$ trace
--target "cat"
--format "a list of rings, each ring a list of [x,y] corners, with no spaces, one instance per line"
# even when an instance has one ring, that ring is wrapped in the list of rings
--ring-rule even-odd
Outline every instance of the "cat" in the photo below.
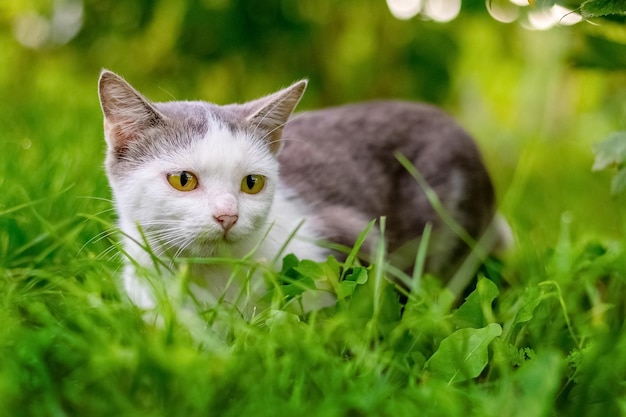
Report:
[[[409,262],[398,261],[399,269],[410,270],[421,233],[429,223],[433,230],[426,269],[448,280],[468,256],[470,249],[442,220],[424,191],[396,157],[401,153],[416,167],[453,220],[475,241],[489,231],[496,212],[493,186],[473,139],[443,111],[429,105],[402,101],[373,101],[292,115],[307,86],[305,79],[263,98],[244,103],[220,106],[202,101],[176,101],[153,104],[116,73],[103,70],[99,80],[99,98],[104,117],[104,128],[107,150],[105,165],[123,237],[123,247],[129,259],[123,274],[123,285],[131,300],[140,308],[154,308],[156,301],[155,288],[142,278],[141,270],[163,269],[152,255],[167,258],[244,258],[250,255],[274,268],[282,256],[293,252],[298,258],[319,261],[342,254],[319,244],[320,240],[350,247],[373,219],[386,218],[385,239],[389,253],[409,253]],[[266,290],[263,280],[253,277],[250,282],[236,285],[230,282],[232,268],[224,264],[201,262],[191,265],[192,291],[209,303],[220,299],[238,305],[243,285],[250,285],[253,306]],[[503,234],[496,230],[484,248],[491,250]],[[378,236],[372,232],[364,246],[363,259]]]

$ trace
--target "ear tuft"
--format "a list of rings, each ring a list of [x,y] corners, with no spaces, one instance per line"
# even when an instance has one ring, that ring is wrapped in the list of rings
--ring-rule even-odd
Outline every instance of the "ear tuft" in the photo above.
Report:
[[[255,101],[249,104],[254,106],[257,110],[246,118],[254,129],[261,129],[264,134],[264,139],[268,142],[270,149],[274,154],[278,154],[282,146],[281,139],[283,128],[299,102],[305,91],[307,84],[307,80],[301,80],[282,90],[268,96]]]
[[[99,81],[99,95],[101,107],[104,115],[105,137],[109,146],[118,154],[123,150],[128,148],[128,143],[140,137],[145,129],[157,125],[163,117],[153,105],[120,76],[108,70],[102,70]]]

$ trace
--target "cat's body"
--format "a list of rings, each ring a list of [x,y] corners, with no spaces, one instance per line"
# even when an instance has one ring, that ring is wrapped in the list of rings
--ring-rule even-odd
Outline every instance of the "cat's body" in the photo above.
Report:
[[[468,252],[468,247],[447,228],[416,181],[398,161],[396,154],[404,155],[418,170],[455,220],[474,238],[480,237],[494,217],[494,193],[492,185],[472,138],[441,110],[428,105],[399,101],[374,101],[305,113],[295,117],[286,125],[283,135],[286,143],[279,157],[281,168],[281,177],[289,186],[298,190],[301,197],[314,210],[313,225],[326,239],[351,247],[359,234],[370,220],[385,216],[387,221],[385,238],[391,254],[406,244],[417,241],[428,222],[435,227],[437,240],[430,243],[443,247],[436,249],[441,255],[430,258],[430,271],[448,277]]]
[[[147,242],[156,256],[198,258],[231,256],[239,259],[253,252],[253,258],[269,262],[292,252],[301,258],[323,260],[330,252],[314,243],[321,239],[349,246],[372,219],[387,216],[386,238],[391,252],[416,242],[428,222],[434,226],[429,271],[449,276],[470,251],[443,223],[420,187],[395,157],[396,151],[404,155],[419,170],[453,218],[475,239],[479,238],[491,222],[495,213],[493,187],[472,139],[446,115],[431,106],[395,101],[367,103],[305,113],[288,120],[306,86],[303,81],[267,97],[240,105],[218,106],[203,102],[150,103],[115,74],[104,71],[100,81],[100,96],[105,118],[105,134],[108,145],[106,167],[122,229],[126,235],[124,248],[140,267],[154,268],[154,260],[138,243]],[[209,298],[223,295],[230,275],[229,267],[200,264],[192,266],[198,292]],[[138,276],[135,264],[128,262],[123,280],[131,298],[142,307],[154,305],[154,293]],[[239,288],[231,286],[225,297],[234,303]],[[263,293],[262,283],[256,282],[253,291]],[[295,238],[288,238],[299,227]]]

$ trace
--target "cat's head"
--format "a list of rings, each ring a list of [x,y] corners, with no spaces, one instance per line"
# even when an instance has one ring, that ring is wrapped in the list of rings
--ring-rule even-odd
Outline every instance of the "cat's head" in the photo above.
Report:
[[[280,150],[282,129],[304,92],[307,82],[302,81],[269,96],[243,104],[219,106],[204,102],[184,102],[152,103],[120,77],[110,71],[102,71],[99,83],[99,95],[104,117],[104,127],[107,146],[106,171],[112,188],[121,225],[125,232],[138,236],[127,229],[140,227],[148,241],[156,249],[175,256],[211,256],[217,248],[260,237],[265,232],[267,216],[271,207],[278,179],[277,155]]]

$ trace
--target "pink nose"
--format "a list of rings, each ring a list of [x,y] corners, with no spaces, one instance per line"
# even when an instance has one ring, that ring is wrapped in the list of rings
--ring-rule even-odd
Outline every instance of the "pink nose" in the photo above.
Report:
[[[220,215],[218,216],[214,216],[215,220],[221,225],[225,232],[232,228],[237,221],[239,216],[235,215]]]

